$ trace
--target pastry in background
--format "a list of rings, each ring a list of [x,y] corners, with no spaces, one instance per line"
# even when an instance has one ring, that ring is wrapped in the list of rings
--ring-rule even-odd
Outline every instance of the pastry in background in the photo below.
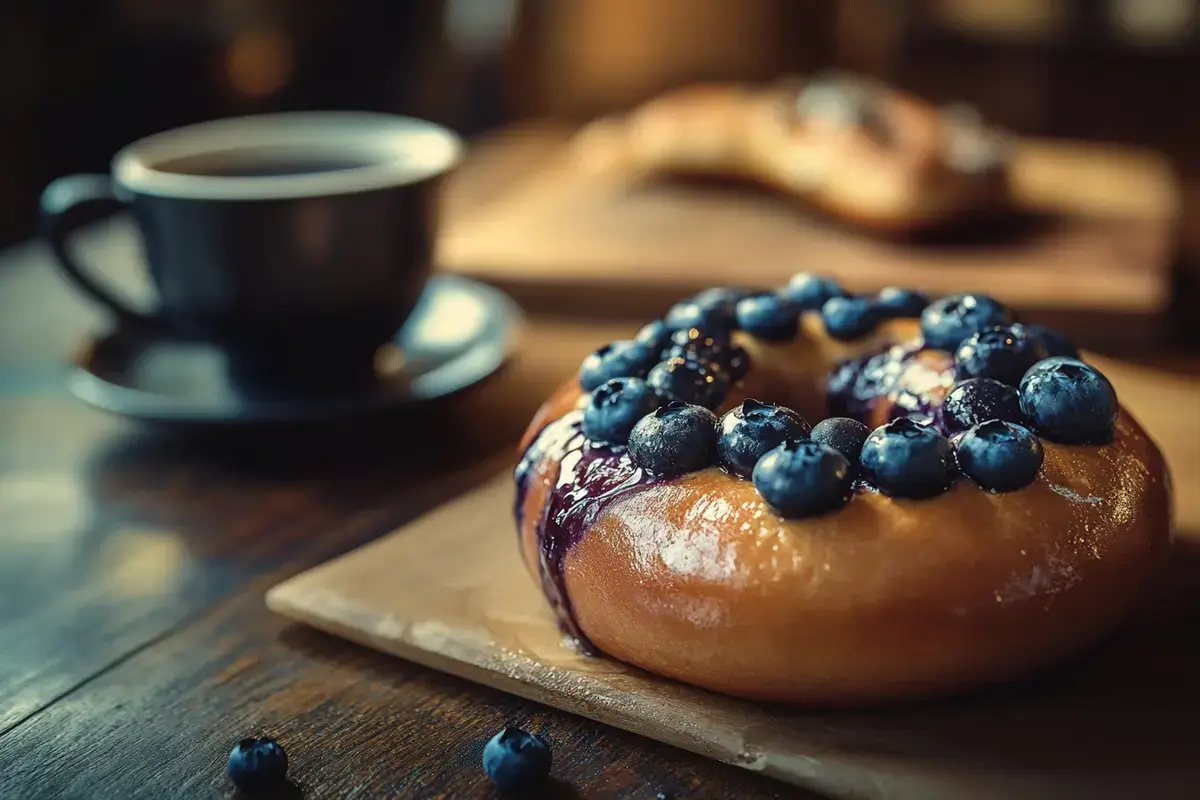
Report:
[[[960,106],[940,109],[878,82],[833,71],[807,79],[789,78],[764,87],[723,84],[694,85],[667,93],[621,117],[599,120],[578,133],[575,150],[583,169],[650,175],[686,175],[749,181],[769,187],[846,222],[879,232],[900,233],[947,226],[965,219],[997,215],[1009,206],[1008,177],[1013,137],[988,126],[971,108]]]

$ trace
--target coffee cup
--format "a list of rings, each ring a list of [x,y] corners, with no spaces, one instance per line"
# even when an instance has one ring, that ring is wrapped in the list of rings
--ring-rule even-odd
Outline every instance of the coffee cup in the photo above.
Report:
[[[322,383],[369,375],[376,350],[393,337],[417,303],[431,271],[439,184],[460,160],[461,142],[452,132],[426,121],[382,114],[349,112],[297,112],[217,120],[152,135],[122,148],[112,160],[111,175],[73,175],[53,181],[41,195],[43,233],[64,273],[80,290],[115,314],[119,323],[155,336],[210,343],[224,351],[234,371],[254,372],[260,381]],[[160,300],[152,313],[137,310],[76,261],[67,246],[68,235],[80,222],[76,211],[92,205],[127,206],[141,234],[150,279]]]

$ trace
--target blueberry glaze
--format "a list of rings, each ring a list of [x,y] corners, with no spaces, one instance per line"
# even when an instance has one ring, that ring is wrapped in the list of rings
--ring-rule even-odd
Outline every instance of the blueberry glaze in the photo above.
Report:
[[[548,476],[547,498],[536,526],[536,539],[539,577],[543,592],[559,620],[560,628],[578,641],[582,650],[589,653],[597,652],[577,626],[564,580],[565,557],[605,509],[615,501],[666,480],[648,474],[633,463],[626,448],[615,448],[589,442],[582,432],[582,411],[574,410],[548,425],[533,441],[516,468],[517,504],[515,515],[519,533],[524,530],[524,505],[536,465],[547,461],[557,465],[556,474]]]

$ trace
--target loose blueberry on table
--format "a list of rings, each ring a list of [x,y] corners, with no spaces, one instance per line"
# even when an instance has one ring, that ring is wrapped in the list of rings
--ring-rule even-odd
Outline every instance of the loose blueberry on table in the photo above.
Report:
[[[486,743],[483,751],[482,762],[485,773],[496,786],[505,791],[518,792],[529,792],[545,782],[549,775],[552,764],[552,754],[549,744],[543,737],[512,726],[506,726]]]
[[[231,782],[241,790],[251,794],[264,792],[279,788],[286,782],[288,758],[283,748],[270,737],[241,739],[229,754],[226,771]]]
[[[791,409],[753,399],[746,399],[742,404],[723,415],[718,424],[718,457],[720,465],[728,471],[743,478],[750,478],[756,464],[763,455],[789,439],[801,439],[807,437],[810,431],[808,423]]]

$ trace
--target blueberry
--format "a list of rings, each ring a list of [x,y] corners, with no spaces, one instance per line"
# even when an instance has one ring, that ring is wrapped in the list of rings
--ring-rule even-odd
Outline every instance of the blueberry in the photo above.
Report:
[[[785,299],[775,294],[760,294],[745,298],[737,304],[736,311],[738,326],[748,333],[762,340],[777,342],[785,342],[795,340],[798,330],[798,316],[796,311]]]
[[[675,331],[670,335],[667,344],[659,354],[659,359],[665,361],[674,358],[681,358],[698,362],[702,364],[715,364],[723,361],[732,345],[727,333],[721,332],[714,333],[697,328],[688,328]]]
[[[663,320],[654,320],[641,328],[636,335],[634,341],[646,346],[654,352],[659,353],[668,345],[672,331]]]
[[[633,426],[644,416],[652,412],[663,404],[661,397],[639,378],[621,378],[611,380],[595,389],[583,413],[582,429],[587,438],[594,442],[615,445],[626,445]]]
[[[1024,423],[1018,391],[1013,387],[990,378],[973,378],[954,385],[947,394],[943,402],[941,411],[943,426],[950,434],[964,431],[982,422],[993,419],[1017,423]]]
[[[732,473],[744,478],[750,477],[756,464],[762,455],[789,439],[802,439],[807,437],[810,431],[808,423],[793,410],[769,402],[747,399],[742,404],[723,415],[718,424],[718,460],[723,467]]]
[[[880,427],[867,436],[861,455],[861,465],[866,477],[884,493],[898,497],[919,498],[929,497],[945,491],[953,482],[955,470],[951,448],[947,440],[934,429],[903,417]]]
[[[579,370],[580,387],[589,392],[609,380],[616,378],[631,377],[645,377],[649,370],[659,359],[658,353],[645,345],[632,340],[621,340],[603,346],[585,358]]]
[[[1110,441],[1118,413],[1118,404],[1115,391],[1106,377],[1096,369],[1078,360],[1064,357],[1053,357],[1035,364],[1026,374],[1019,387],[1021,410],[1038,432],[1054,441],[1070,444],[1098,444]]]
[[[692,300],[703,306],[722,305],[732,311],[739,301],[755,293],[752,290],[740,287],[714,287],[703,290],[695,295]]]
[[[486,743],[483,751],[482,762],[485,773],[496,786],[505,791],[530,790],[545,782],[551,769],[552,753],[549,745],[544,738],[512,726],[506,726]]]
[[[669,476],[700,470],[715,462],[717,449],[716,418],[707,408],[675,401],[642,418],[634,427],[629,438],[629,452],[634,463],[652,473]]]
[[[668,400],[695,404],[714,409],[720,406],[726,394],[728,378],[719,370],[701,363],[683,358],[673,358],[653,366],[646,379],[648,386]]]
[[[994,328],[973,334],[962,342],[955,353],[955,363],[956,377],[960,380],[981,377],[992,378],[1013,386],[1017,385],[1030,366],[1046,357],[1046,352],[1040,341],[1030,338],[1021,324],[1013,324]]]
[[[1075,345],[1063,333],[1037,324],[1025,326],[1026,335],[1039,342],[1045,350],[1048,357],[1054,357],[1059,356],[1079,359],[1080,355]]]
[[[833,297],[821,307],[822,320],[829,335],[837,339],[847,341],[859,338],[873,331],[880,320],[880,316],[868,298],[858,297]]]
[[[1010,324],[1014,321],[1011,310],[991,297],[980,294],[965,293],[947,296],[931,303],[921,314],[921,330],[926,344],[933,348],[954,352],[963,341],[973,334],[998,326]]]
[[[843,507],[851,498],[854,473],[851,463],[839,451],[810,440],[789,440],[764,454],[753,469],[754,485],[767,504],[781,516],[792,518],[814,516]]]
[[[873,301],[874,306],[882,318],[920,318],[922,311],[929,305],[930,299],[923,293],[893,286],[889,286],[879,291]]]
[[[285,783],[288,766],[288,758],[283,748],[270,737],[241,739],[230,753],[227,762],[227,775],[237,788],[248,793],[264,792],[281,787]]]
[[[811,431],[810,438],[814,441],[832,448],[843,454],[852,464],[857,464],[860,457],[863,445],[870,432],[869,428],[857,420],[844,417],[833,417],[820,421]]]
[[[697,328],[728,330],[735,327],[736,304],[742,296],[738,290],[718,288],[706,290],[689,299],[677,303],[669,309],[664,318],[665,325],[674,330]]]
[[[984,488],[996,492],[1013,491],[1029,484],[1036,478],[1045,454],[1039,439],[1023,426],[999,420],[991,420],[979,424],[954,440],[955,459],[962,473]]]
[[[780,293],[792,306],[798,312],[819,310],[830,298],[842,296],[844,292],[838,283],[830,279],[806,273],[799,273],[792,277]]]
[[[738,383],[746,376],[750,365],[750,358],[748,353],[742,346],[734,345],[724,356],[719,364],[726,370],[730,383]]]

